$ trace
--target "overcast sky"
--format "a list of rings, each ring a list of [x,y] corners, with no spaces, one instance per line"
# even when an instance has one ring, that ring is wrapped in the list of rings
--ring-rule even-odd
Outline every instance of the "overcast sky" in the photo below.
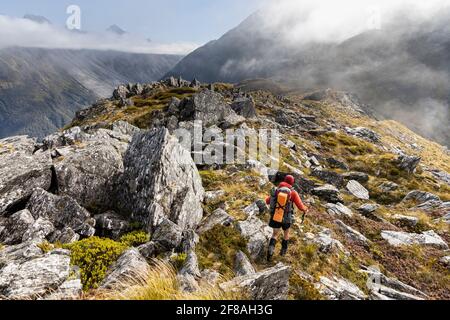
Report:
[[[408,0],[245,0],[65,0],[0,0],[0,48],[12,46],[106,49],[146,53],[163,53],[186,54],[209,41],[217,39],[225,33],[236,26],[255,11],[264,8],[265,24],[273,26],[280,34],[280,40],[291,41],[295,46],[307,41],[340,41],[366,30],[368,22],[372,20],[374,9],[378,10],[381,25],[392,12],[410,14],[414,11],[419,15],[428,15],[432,11],[440,10],[449,4],[450,0],[430,0],[424,1]],[[70,5],[78,5],[81,11],[81,29],[85,34],[69,32],[64,28],[69,15],[65,12]],[[26,14],[41,15],[50,20],[53,25],[41,25],[21,18]],[[129,33],[124,36],[118,37],[104,32],[111,24],[116,24]]]

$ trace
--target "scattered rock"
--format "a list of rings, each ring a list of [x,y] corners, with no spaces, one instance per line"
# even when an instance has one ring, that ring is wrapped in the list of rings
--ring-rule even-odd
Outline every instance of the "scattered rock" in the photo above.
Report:
[[[231,107],[237,114],[242,116],[248,119],[253,118],[257,116],[254,99],[250,98],[244,97],[243,98],[239,98],[233,101]]]
[[[68,280],[63,283],[59,288],[50,294],[46,296],[43,300],[61,301],[62,300],[76,300],[80,298],[82,294],[82,283],[80,279],[75,279],[71,280]]]
[[[318,169],[316,169],[311,172],[311,175],[316,177],[325,182],[333,185],[339,188],[343,186],[344,185],[344,181],[343,177],[339,174],[333,171],[329,171]]]
[[[439,260],[441,264],[442,263],[445,266],[450,269],[450,256],[447,256],[443,257]]]
[[[320,277],[320,281],[317,285],[319,292],[326,297],[331,300],[363,300],[367,299],[366,294],[354,284],[349,281],[345,279],[334,276],[332,278],[328,278],[323,276]]]
[[[191,250],[191,251],[187,253],[187,256],[183,266],[179,273],[180,274],[185,276],[186,275],[190,275],[194,277],[195,278],[199,278],[202,276],[201,275],[198,264],[198,259],[196,253],[195,255],[195,251]]]
[[[344,170],[349,170],[349,166],[342,160],[335,158],[326,158],[326,161],[331,168],[336,168]]]
[[[350,180],[352,181],[349,181],[346,187],[349,192],[354,196],[359,199],[364,200],[369,200],[370,198],[370,196],[368,190],[365,188],[358,182],[354,180]]]
[[[13,207],[22,205],[31,196],[33,189],[38,187],[47,190],[50,188],[51,184],[52,171],[51,170],[52,164],[50,152],[39,150],[35,152],[36,146],[36,141],[25,136],[19,136],[0,140],[0,216],[4,215],[7,213],[11,214],[18,210]]]
[[[363,235],[357,231],[343,223],[343,222],[339,220],[335,220],[335,222],[344,234],[351,240],[361,245],[366,246],[370,241]]]
[[[142,278],[149,270],[149,266],[144,257],[140,254],[138,250],[133,248],[124,252],[118,259],[109,269],[105,277],[100,286],[101,289],[117,289],[124,285],[128,282],[129,283],[137,278]]]
[[[237,288],[248,293],[251,300],[286,300],[289,288],[289,279],[291,268],[280,263],[273,267],[260,272],[235,278],[228,282],[220,284],[220,287],[225,291],[233,291]]]
[[[369,175],[365,173],[361,172],[347,172],[349,173],[345,173],[341,176],[346,180],[354,180],[360,183],[367,183],[369,180]]]
[[[343,252],[344,254],[349,255],[349,252],[345,248],[341,242],[337,240],[332,238],[331,234],[331,230],[326,228],[322,228],[324,229],[317,235],[310,233],[305,235],[307,242],[313,243],[317,245],[319,249],[322,253],[329,253],[333,251],[339,252]]]
[[[15,261],[10,261],[0,269],[0,295],[10,299],[18,299],[23,300],[32,299],[36,299],[44,296],[52,291],[57,290],[59,286],[67,280],[70,274],[70,259],[69,255],[59,254],[54,254],[50,253],[27,260],[23,262]]]
[[[315,188],[312,190],[312,194],[317,196],[326,201],[332,203],[336,203],[343,202],[343,200],[339,193],[339,191],[335,186],[331,185],[326,185],[319,187]]]
[[[201,234],[210,230],[215,226],[220,224],[225,226],[229,226],[233,223],[235,219],[222,209],[218,208],[220,209],[215,210],[212,214],[206,217],[201,223],[197,230],[198,233]]]
[[[7,218],[2,222],[0,222],[0,243],[7,245],[13,245],[21,243],[24,235],[27,230],[31,228],[35,221],[35,220],[29,211],[25,209],[15,213],[8,218]]]
[[[401,170],[404,170],[409,173],[414,173],[421,160],[421,157],[412,156],[404,155],[400,155],[397,160],[398,166]]]
[[[342,203],[339,202],[335,204],[331,203],[326,204],[327,212],[332,215],[337,216],[341,216],[343,215],[351,218],[353,216],[353,212],[349,208],[342,204]]]
[[[375,204],[369,204],[369,203],[361,206],[357,209],[361,215],[372,220],[380,222],[384,221],[384,219],[378,215],[377,216],[376,212],[380,207],[379,205]]]
[[[432,230],[419,234],[413,233],[400,232],[392,231],[382,231],[381,234],[382,238],[388,241],[389,244],[393,246],[412,245],[416,244],[419,245],[435,247],[435,248],[447,250],[449,248],[446,242],[437,234]]]
[[[378,187],[381,191],[385,192],[389,192],[397,190],[399,187],[399,185],[393,182],[388,181],[390,182],[385,182],[383,183],[379,186]]]
[[[349,134],[355,136],[373,143],[379,143],[381,140],[380,136],[372,130],[362,127],[358,127],[356,128],[346,128],[345,131]]]
[[[69,227],[82,236],[89,237],[95,235],[95,219],[91,218],[89,212],[78,204],[75,200],[68,196],[62,196],[62,197],[51,194],[41,189],[36,189],[32,195],[27,205],[27,208],[35,219],[44,218],[48,219],[57,229],[63,229]]]
[[[119,85],[113,92],[113,98],[116,100],[122,99],[126,99],[130,93],[127,87],[123,85]]]
[[[160,252],[165,252],[170,251],[176,248],[181,244],[183,231],[180,226],[165,218],[162,223],[158,226],[152,236],[152,241],[157,245]]]
[[[225,195],[225,191],[223,190],[218,190],[216,191],[209,191],[205,192],[204,199],[205,204],[209,204],[214,202],[218,199]]]
[[[420,220],[416,217],[413,217],[409,216],[401,215],[396,214],[391,218],[398,222],[401,226],[412,227],[416,227],[419,221]]]
[[[257,260],[265,255],[268,243],[272,235],[272,230],[267,224],[263,222],[255,216],[250,216],[247,220],[243,221],[239,221],[237,224],[237,229],[241,234],[245,238],[248,240],[247,248],[253,260]]]
[[[431,193],[423,191],[414,190],[407,194],[403,201],[408,201],[412,200],[417,202],[420,204],[422,204],[429,201],[439,201],[440,203],[440,197]]]
[[[241,251],[238,251],[235,258],[235,262],[234,269],[236,276],[242,276],[251,275],[256,273],[255,269],[246,255],[246,254]]]

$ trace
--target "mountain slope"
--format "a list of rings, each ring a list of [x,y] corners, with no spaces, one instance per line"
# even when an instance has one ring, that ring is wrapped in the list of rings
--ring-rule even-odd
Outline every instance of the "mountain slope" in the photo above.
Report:
[[[261,13],[256,13],[218,40],[211,42],[188,55],[167,74],[187,78],[197,77],[201,81],[214,81],[237,82],[247,79],[260,78],[273,78],[306,89],[315,89],[331,87],[342,90],[354,92],[380,116],[400,121],[419,133],[444,144],[450,145],[450,116],[449,107],[450,97],[448,90],[450,83],[450,31],[447,26],[450,17],[447,13],[416,25],[401,20],[380,30],[369,31],[339,43],[294,43],[286,40],[283,34],[283,25],[272,28],[267,26]]]
[[[118,84],[130,82],[146,82],[157,80],[180,60],[181,56],[169,55],[137,54],[108,51],[23,48],[10,48],[0,50],[0,137],[19,134],[27,134],[41,138],[63,126],[72,119],[76,111],[92,103],[100,97],[107,97]]]

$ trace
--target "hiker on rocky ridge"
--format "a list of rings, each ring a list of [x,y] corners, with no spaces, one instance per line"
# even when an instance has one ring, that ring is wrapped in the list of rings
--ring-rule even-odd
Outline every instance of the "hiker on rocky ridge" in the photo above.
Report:
[[[278,188],[272,188],[271,195],[266,198],[266,204],[270,206],[270,211],[271,217],[269,225],[273,230],[273,234],[269,244],[268,254],[267,259],[270,261],[274,253],[277,239],[282,228],[284,232],[284,238],[282,242],[282,248],[280,254],[282,256],[286,255],[288,248],[290,228],[293,221],[294,211],[294,205],[305,214],[308,212],[308,208],[303,203],[297,191],[292,188],[295,183],[295,179],[292,175],[286,176],[284,181],[279,184]]]

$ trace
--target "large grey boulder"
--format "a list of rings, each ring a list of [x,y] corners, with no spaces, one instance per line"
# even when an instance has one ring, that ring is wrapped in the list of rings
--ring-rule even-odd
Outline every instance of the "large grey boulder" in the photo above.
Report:
[[[0,269],[0,295],[10,299],[34,299],[41,298],[59,288],[69,277],[71,268],[70,265],[70,257],[68,252],[51,252],[23,262],[11,260]]]
[[[126,219],[120,215],[113,211],[109,211],[104,213],[93,216],[96,221],[96,225],[95,225],[97,232],[100,236],[106,237],[110,237],[114,239],[117,239],[124,234],[131,231],[132,227],[130,222]]]
[[[365,188],[358,182],[356,180],[352,180],[350,181],[349,181],[346,187],[349,192],[354,196],[359,199],[364,200],[369,200],[370,198],[369,191]]]
[[[235,99],[231,105],[231,107],[237,114],[242,116],[246,118],[254,118],[258,115],[257,114],[254,101],[253,98],[241,97],[243,98],[239,98]]]
[[[345,279],[334,276],[330,278],[322,276],[320,277],[320,281],[316,286],[321,294],[325,296],[330,300],[363,300],[367,299],[367,295],[359,288],[356,285]]]
[[[38,243],[30,241],[31,242],[24,242],[18,245],[8,246],[0,250],[0,268],[8,264],[13,262],[16,264],[20,264],[33,259],[42,255],[43,251],[38,247]]]
[[[181,244],[183,237],[183,229],[179,226],[173,222],[165,218],[160,225],[156,229],[152,236],[152,240],[156,245],[159,252],[164,252],[172,250],[176,248]]]
[[[58,184],[58,193],[68,195],[75,199],[83,206],[87,208],[94,208],[97,210],[106,210],[110,208],[115,199],[114,192],[114,183],[123,171],[123,160],[119,151],[112,145],[100,139],[98,142],[88,144],[81,148],[75,147],[70,149],[62,159],[55,162],[54,167]]]
[[[56,228],[60,230],[69,227],[78,234],[85,237],[89,237],[95,235],[95,219],[91,218],[90,213],[82,207],[72,198],[68,196],[59,196],[51,194],[41,189],[36,189],[32,195],[27,205],[27,208],[35,219],[44,218],[48,219]]]
[[[328,203],[325,207],[327,208],[327,212],[331,215],[336,216],[346,216],[350,218],[353,216],[353,211],[341,203],[335,203],[337,204],[332,203]]]
[[[204,195],[204,191],[199,173],[188,151],[184,149],[175,137],[170,135],[168,129],[163,128],[135,134],[124,159],[124,172],[121,187],[119,191],[119,205],[123,211],[131,213],[134,220],[140,222],[150,230],[154,229],[166,218],[172,221],[184,229],[195,229],[201,221],[203,214],[202,203]]]
[[[7,213],[11,214],[15,211],[14,206],[23,203],[29,198],[34,188],[38,187],[48,190],[51,185],[52,170],[51,172],[52,162],[50,152],[45,152],[40,150],[36,151],[36,141],[25,136],[19,136],[0,140],[0,216],[4,215]]]
[[[242,276],[235,278],[228,282],[220,284],[220,287],[225,291],[229,291],[242,290],[248,294],[251,300],[286,300],[289,288],[289,280],[291,268],[280,263],[275,266],[257,273]]]
[[[234,271],[237,277],[238,276],[242,276],[251,275],[256,273],[255,269],[248,258],[246,254],[241,251],[238,251],[235,258]]]
[[[100,286],[101,289],[119,289],[122,287],[126,287],[127,284],[132,283],[138,279],[142,279],[148,272],[150,267],[144,257],[140,254],[138,250],[133,248],[124,252],[118,259],[109,269],[105,277]]]
[[[404,201],[415,201],[419,204],[422,204],[431,201],[435,201],[440,202],[440,197],[434,194],[428,192],[416,190],[415,190],[408,193],[403,200]]]
[[[237,115],[230,106],[226,104],[222,95],[218,93],[208,90],[204,90],[193,95],[189,100],[185,101],[181,111],[180,120],[183,121],[188,121],[197,120],[202,121],[203,126],[208,127],[214,125],[219,125],[227,119],[229,120]]]
[[[409,173],[414,173],[421,160],[421,157],[404,155],[400,155],[397,160],[399,168]]]
[[[22,239],[25,233],[35,222],[35,220],[29,211],[25,209],[15,213],[9,217],[0,222],[0,243],[7,245],[12,245],[17,244],[22,242]]]
[[[342,203],[343,201],[338,189],[335,186],[331,185],[325,185],[313,189],[311,194],[315,195],[324,200],[331,203]]]
[[[431,230],[421,233],[422,234],[411,233],[392,231],[382,231],[381,234],[382,238],[386,240],[389,244],[393,246],[412,245],[416,244],[418,245],[434,247],[438,249],[442,249],[445,250],[449,249],[448,245],[437,233]]]
[[[215,210],[212,214],[206,217],[201,223],[197,230],[197,233],[200,234],[204,233],[210,230],[216,226],[216,225],[220,225],[229,226],[236,220],[225,211],[220,208]]]
[[[236,226],[241,235],[248,240],[247,249],[250,254],[252,259],[256,260],[264,256],[267,248],[268,243],[272,235],[272,230],[267,224],[263,222],[258,218],[254,216],[250,216],[247,220],[243,221],[239,221]]]
[[[58,289],[52,292],[48,295],[43,298],[43,300],[57,301],[66,300],[75,300],[80,299],[83,290],[81,281],[78,277],[78,279],[71,279],[67,280],[62,284],[58,288]]]

